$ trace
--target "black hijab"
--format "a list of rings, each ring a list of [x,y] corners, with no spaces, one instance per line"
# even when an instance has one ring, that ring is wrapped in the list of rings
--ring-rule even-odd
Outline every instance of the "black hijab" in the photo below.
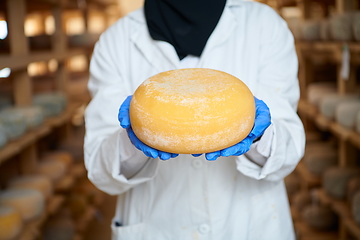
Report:
[[[182,59],[189,54],[197,56],[200,56],[208,39],[215,28],[220,18],[225,6],[226,0],[145,0],[144,8],[147,24],[151,37],[155,40],[160,40],[165,41],[173,45],[180,59]]]

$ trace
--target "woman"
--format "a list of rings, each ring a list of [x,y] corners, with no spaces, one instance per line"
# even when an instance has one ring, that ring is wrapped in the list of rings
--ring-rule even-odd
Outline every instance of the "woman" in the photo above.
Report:
[[[95,47],[90,69],[89,89],[93,97],[86,112],[85,162],[90,180],[100,189],[109,194],[118,195],[117,208],[112,226],[114,240],[212,239],[217,240],[247,239],[286,240],[295,239],[283,178],[293,171],[303,154],[305,138],[302,124],[296,113],[299,91],[297,76],[297,61],[293,38],[285,22],[270,7],[256,2],[236,0],[146,0],[144,8],[138,10],[121,19],[103,33]],[[187,67],[211,68],[227,72],[241,79],[261,101],[256,101],[258,111],[254,129],[260,130],[232,148],[199,156],[164,153],[149,148],[132,135],[127,112],[129,97],[145,79],[160,72]],[[117,114],[121,105],[120,123],[125,129],[119,126]],[[270,108],[271,122],[268,112]]]

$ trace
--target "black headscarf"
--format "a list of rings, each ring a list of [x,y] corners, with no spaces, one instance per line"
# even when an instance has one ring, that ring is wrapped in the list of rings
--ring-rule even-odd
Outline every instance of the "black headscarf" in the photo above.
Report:
[[[145,0],[144,10],[147,23],[150,34],[153,39],[165,41],[173,45],[180,59],[182,59],[188,55],[200,56],[208,39],[215,28],[220,18],[225,6],[226,0]]]

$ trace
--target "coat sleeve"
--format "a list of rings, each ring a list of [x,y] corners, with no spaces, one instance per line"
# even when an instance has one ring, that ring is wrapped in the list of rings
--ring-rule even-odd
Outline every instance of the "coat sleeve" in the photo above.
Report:
[[[277,181],[282,179],[294,170],[304,153],[305,141],[305,135],[302,123],[296,111],[300,93],[297,75],[298,71],[298,64],[293,37],[284,20],[274,11],[266,6],[265,12],[261,14],[262,21],[260,21],[260,53],[257,84],[254,95],[265,102],[269,107],[272,118],[272,136],[270,144],[270,155],[263,165],[256,164],[244,155],[237,158],[237,167],[239,171],[248,176],[257,179],[263,179],[273,181]],[[266,146],[266,143],[260,144]]]
[[[95,47],[90,66],[90,77],[88,86],[92,99],[87,108],[85,114],[86,132],[84,144],[84,153],[85,163],[88,173],[88,178],[101,190],[109,194],[114,195],[120,194],[128,190],[134,186],[149,180],[153,177],[156,172],[158,160],[153,159],[149,159],[141,152],[134,147],[129,140],[125,130],[120,127],[118,120],[118,112],[121,104],[127,96],[133,93],[133,88],[130,83],[124,80],[124,72],[120,69],[126,69],[126,62],[119,52],[126,55],[126,43],[122,43],[118,31],[125,35],[127,34],[116,23],[101,36]],[[125,174],[127,168],[132,170]]]

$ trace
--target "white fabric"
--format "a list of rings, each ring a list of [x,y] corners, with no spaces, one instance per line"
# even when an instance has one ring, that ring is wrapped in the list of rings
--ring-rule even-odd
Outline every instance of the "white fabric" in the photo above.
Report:
[[[86,111],[85,163],[89,179],[100,189],[110,194],[119,195],[116,212],[112,226],[114,240],[139,240],[228,239],[258,239],[291,240],[295,237],[283,178],[293,170],[303,154],[305,137],[302,124],[296,113],[299,91],[297,76],[297,62],[293,38],[285,23],[272,8],[259,3],[250,1],[229,0],[218,25],[209,39],[197,66],[225,71],[243,80],[249,87],[255,96],[263,100],[271,109],[272,121],[270,155],[262,166],[250,160],[245,156],[221,158],[215,161],[208,161],[202,157],[195,158],[190,155],[183,155],[167,161],[156,159],[149,159],[132,145],[117,119],[118,107],[145,79],[162,71],[180,68],[180,62],[173,47],[169,43],[152,40],[148,33],[142,9],[136,11],[121,19],[103,33],[95,47],[91,63],[89,89],[93,98]],[[122,173],[125,163],[138,162],[147,162],[139,171],[127,176]],[[123,226],[116,226],[114,222],[120,222]],[[260,141],[256,146],[261,149]]]

